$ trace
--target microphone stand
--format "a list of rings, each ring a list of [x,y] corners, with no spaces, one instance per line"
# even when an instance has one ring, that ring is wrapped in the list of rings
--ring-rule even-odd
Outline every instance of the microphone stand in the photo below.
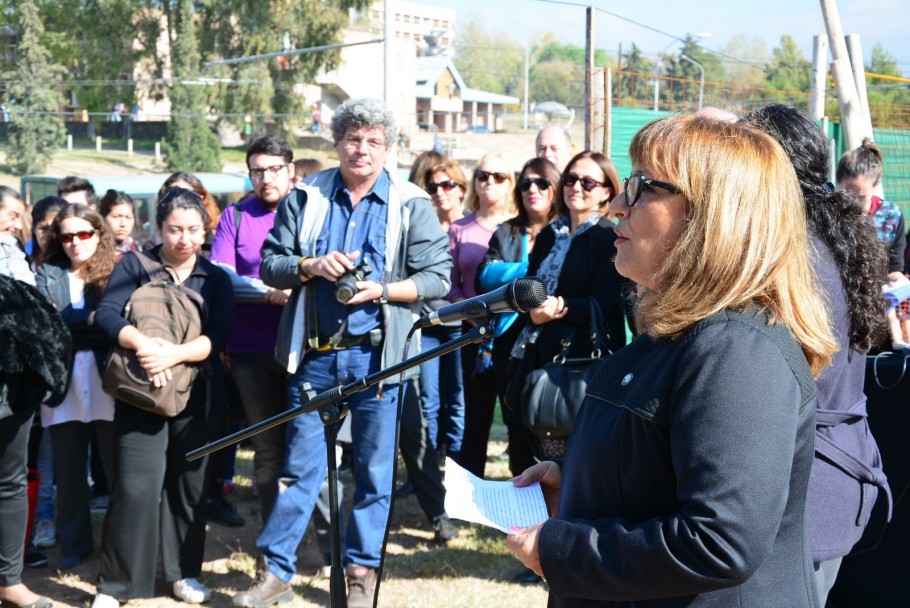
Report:
[[[317,411],[324,425],[329,493],[331,554],[330,603],[331,608],[347,608],[347,604],[340,550],[340,521],[337,488],[337,466],[335,454],[335,443],[338,427],[349,409],[343,401],[352,394],[362,391],[406,370],[470,344],[482,342],[493,335],[494,327],[489,323],[474,327],[460,337],[389,367],[344,385],[337,386],[317,395],[308,383],[301,385],[298,397],[299,405],[247,428],[186,453],[187,461],[195,460],[286,422],[300,415]],[[398,447],[396,442],[395,449],[396,456]]]

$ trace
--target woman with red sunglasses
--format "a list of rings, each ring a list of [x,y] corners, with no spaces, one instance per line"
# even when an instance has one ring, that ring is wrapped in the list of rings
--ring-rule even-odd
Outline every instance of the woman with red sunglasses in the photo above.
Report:
[[[490,240],[498,226],[516,215],[516,206],[512,195],[515,183],[514,175],[506,162],[498,153],[488,153],[481,158],[473,174],[467,199],[466,209],[470,214],[454,222],[449,230],[450,244],[453,259],[452,286],[449,299],[453,302],[476,296],[475,279],[478,268],[488,248]],[[459,462],[475,475],[483,477],[488,439],[496,401],[496,382],[492,364],[491,344],[487,343],[480,345],[469,345],[462,350],[463,372],[465,391],[465,430]]]
[[[57,407],[41,406],[41,423],[50,435],[54,458],[58,506],[56,528],[63,556],[57,567],[62,570],[71,569],[92,553],[94,547],[90,503],[91,497],[86,475],[90,442],[94,431],[102,465],[108,479],[112,479],[114,453],[113,438],[114,400],[103,391],[100,373],[109,344],[106,335],[90,322],[118,258],[113,237],[106,221],[96,212],[80,203],[62,208],[52,222],[45,244],[37,261],[36,281],[38,287],[64,319],[72,335],[74,355],[68,389],[64,401]]]

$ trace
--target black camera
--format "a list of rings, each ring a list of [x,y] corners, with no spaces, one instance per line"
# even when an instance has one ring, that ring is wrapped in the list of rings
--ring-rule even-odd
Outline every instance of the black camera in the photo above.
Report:
[[[356,282],[365,280],[367,276],[371,274],[373,270],[371,266],[366,262],[362,262],[345,272],[336,282],[334,290],[334,294],[336,298],[340,303],[345,304],[357,293]]]

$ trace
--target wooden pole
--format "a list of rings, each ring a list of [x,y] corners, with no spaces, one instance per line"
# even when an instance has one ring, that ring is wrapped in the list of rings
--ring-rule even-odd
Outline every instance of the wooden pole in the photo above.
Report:
[[[809,102],[809,113],[813,120],[821,120],[825,114],[825,96],[828,72],[827,67],[828,42],[826,35],[817,35],[813,37],[813,55],[812,64],[813,68]]]
[[[586,42],[585,65],[585,149],[590,151],[593,139],[593,87],[592,82],[593,72],[594,40],[593,42],[594,14],[593,5],[586,8]]]
[[[846,36],[846,45],[853,73],[854,81],[856,86],[858,97],[864,120],[867,124],[870,134],[872,129],[871,120],[871,113],[869,107],[865,77],[865,68],[863,60],[863,54],[859,34],[850,34]]]
[[[604,73],[604,118],[603,141],[603,153],[608,157],[612,157],[612,148],[611,144],[612,130],[611,126],[612,114],[612,70],[609,66],[605,66]]]
[[[836,92],[839,102],[845,142],[848,149],[856,148],[861,144],[864,137],[872,137],[871,129],[864,124],[862,110],[856,86],[851,69],[839,14],[835,0],[820,0],[833,60],[831,64],[831,68],[834,76]]]

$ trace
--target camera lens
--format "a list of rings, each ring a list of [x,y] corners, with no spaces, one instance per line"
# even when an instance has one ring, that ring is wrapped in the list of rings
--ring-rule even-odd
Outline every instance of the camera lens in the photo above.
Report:
[[[346,281],[343,283],[339,282],[336,286],[334,293],[337,300],[341,303],[346,303],[356,294],[356,290],[353,286],[353,281]]]

